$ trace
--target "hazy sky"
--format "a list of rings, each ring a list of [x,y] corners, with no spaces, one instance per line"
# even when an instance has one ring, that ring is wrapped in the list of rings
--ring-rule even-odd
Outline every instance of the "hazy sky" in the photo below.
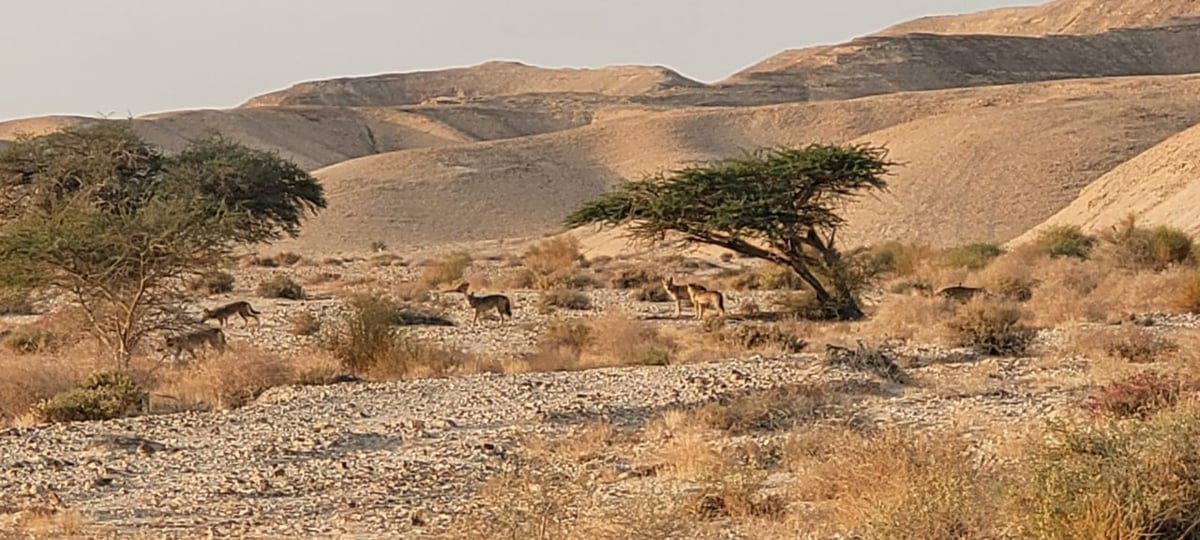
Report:
[[[5,29],[0,42],[0,120],[46,114],[125,115],[184,108],[232,107],[252,96],[305,80],[471,65],[490,60],[514,60],[547,67],[594,67],[612,64],[660,64],[710,83],[784,49],[844,41],[920,15],[969,12],[1006,5],[1042,3],[1036,0],[244,0],[23,0],[4,6]]]

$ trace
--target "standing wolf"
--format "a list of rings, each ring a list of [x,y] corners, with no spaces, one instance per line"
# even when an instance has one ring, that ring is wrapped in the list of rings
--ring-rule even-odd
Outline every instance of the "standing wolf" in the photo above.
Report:
[[[244,325],[248,325],[248,317],[254,318],[257,324],[261,324],[261,320],[257,317],[262,313],[257,311],[246,301],[237,301],[205,311],[204,312],[199,322],[203,323],[211,319],[217,319],[223,328],[227,319],[235,314],[240,315],[244,322]]]
[[[219,352],[224,352],[226,348],[226,341],[224,333],[220,328],[205,326],[204,328],[186,333],[167,337],[164,342],[164,347],[158,350],[164,353],[170,351],[174,360],[178,362],[182,353],[186,351],[192,359],[196,358],[195,350],[203,348],[206,343]]]

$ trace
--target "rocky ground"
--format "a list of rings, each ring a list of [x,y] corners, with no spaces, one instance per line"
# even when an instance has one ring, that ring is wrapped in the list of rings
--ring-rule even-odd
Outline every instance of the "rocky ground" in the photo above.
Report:
[[[476,496],[485,481],[521,462],[529,440],[550,446],[599,421],[638,430],[666,412],[715,402],[747,391],[804,386],[829,389],[838,395],[838,420],[925,430],[953,426],[982,455],[1001,456],[1003,444],[1021,437],[1029,423],[1078,414],[1080,400],[1092,386],[1087,358],[983,358],[964,351],[908,344],[892,351],[906,368],[903,382],[828,362],[816,346],[801,354],[751,354],[705,363],[511,375],[485,374],[458,378],[273,388],[245,407],[230,411],[194,412],[108,421],[12,428],[0,432],[0,538],[27,536],[19,523],[31,516],[77,511],[79,524],[71,529],[78,537],[430,538],[462,526],[455,519],[480,504]],[[474,325],[460,294],[435,292],[427,304],[441,307],[454,326],[415,327],[413,331],[433,341],[478,353],[529,351],[547,321],[554,317],[597,317],[617,309],[632,317],[685,332],[699,322],[673,318],[673,303],[635,301],[630,290],[591,290],[592,309],[546,313],[535,310],[536,292],[510,292],[519,308],[513,322],[485,321]],[[267,300],[251,297],[254,283],[280,270],[255,269],[239,271],[239,291],[203,300],[204,307],[249,297],[263,314],[260,326],[234,317],[227,328],[231,342],[245,341],[286,355],[315,347],[315,338],[289,334],[289,318],[301,309],[327,318],[343,309],[338,291],[315,286],[309,300]],[[617,497],[645,483],[630,472],[653,465],[655,457],[631,445],[599,462],[612,480],[602,488]],[[1200,328],[1196,316],[1145,316],[1131,322],[1166,333]],[[374,266],[362,272],[376,282],[411,280],[414,269],[397,266]],[[1040,332],[1037,349],[1056,350],[1067,339],[1062,329]],[[311,266],[287,271],[302,281],[329,269]],[[740,302],[766,301],[752,293],[736,293],[731,310]],[[568,469],[585,466],[569,460],[555,465]]]

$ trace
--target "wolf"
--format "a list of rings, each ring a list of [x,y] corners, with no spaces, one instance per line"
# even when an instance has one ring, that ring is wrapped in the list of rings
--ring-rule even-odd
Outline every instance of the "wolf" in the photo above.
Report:
[[[164,341],[164,346],[159,352],[170,351],[175,361],[179,362],[182,352],[187,351],[192,360],[196,358],[195,350],[201,348],[206,344],[210,345],[219,352],[224,352],[226,348],[226,341],[224,333],[220,328],[206,326],[202,329],[167,337]]]
[[[477,296],[469,292],[469,284],[465,282],[454,290],[463,293],[466,299],[468,304],[475,312],[473,323],[478,321],[480,314],[494,308],[498,313],[502,322],[506,316],[511,320],[512,315],[511,306],[511,302],[507,296],[497,294]]]
[[[218,319],[222,327],[224,327],[227,319],[235,314],[239,315],[243,319],[244,325],[248,325],[248,317],[254,318],[257,324],[261,324],[261,320],[257,317],[262,313],[257,311],[246,301],[237,301],[205,311],[204,312],[199,322],[203,323],[210,319]]]
[[[691,296],[688,290],[689,284],[675,283],[672,275],[661,279],[663,287],[667,294],[675,303],[675,318],[681,317],[681,309],[682,303],[685,299],[691,303]],[[706,290],[703,286],[695,284],[690,285],[701,290]]]
[[[967,302],[977,296],[983,296],[985,297],[990,295],[987,290],[983,288],[965,287],[960,285],[941,289],[936,294],[939,298],[956,301],[962,303]]]
[[[696,311],[695,319],[699,320],[703,319],[705,308],[710,307],[718,311],[723,318],[726,314],[724,306],[724,298],[721,292],[714,290],[709,290],[703,287],[693,283],[688,283],[686,287],[689,298]]]

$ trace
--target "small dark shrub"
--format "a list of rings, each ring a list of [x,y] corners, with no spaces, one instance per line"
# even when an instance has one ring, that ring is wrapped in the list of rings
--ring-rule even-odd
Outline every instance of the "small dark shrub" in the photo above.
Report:
[[[232,292],[234,290],[235,278],[232,274],[222,271],[218,271],[197,276],[190,281],[188,285],[190,290],[195,293],[208,294],[220,294]]]
[[[583,321],[575,319],[559,319],[550,322],[539,339],[539,346],[546,348],[562,348],[573,351],[577,354],[590,344],[593,339],[592,328]]]
[[[266,298],[277,298],[295,300],[303,300],[305,296],[302,286],[297,283],[288,276],[281,275],[277,275],[260,283],[257,290],[259,296]]]
[[[58,337],[54,332],[36,326],[26,325],[14,329],[3,337],[3,346],[15,354],[30,354],[49,350],[55,345]]]
[[[1087,260],[1090,256],[1096,242],[1095,238],[1084,233],[1078,225],[1056,225],[1043,230],[1039,235],[1036,241],[1036,246],[1040,252],[1052,258],[1071,257]]]
[[[797,353],[802,352],[808,343],[791,332],[783,330],[779,325],[743,324],[727,331],[722,336],[722,340],[750,350],[774,347],[785,353]]]
[[[290,328],[290,332],[295,335],[304,336],[316,335],[321,329],[321,321],[314,313],[307,311],[301,311],[289,317]]]
[[[1185,383],[1177,376],[1145,371],[1120,380],[1111,382],[1097,389],[1084,403],[1084,407],[1095,414],[1119,417],[1144,417],[1157,411],[1175,404],[1185,389]]]
[[[825,362],[829,365],[845,366],[855,370],[869,372],[896,383],[904,383],[908,381],[908,376],[896,362],[894,358],[896,354],[887,346],[869,346],[860,341],[855,348],[844,347],[830,344],[826,345]]]
[[[1018,356],[1024,354],[1035,337],[1035,331],[1021,322],[1022,312],[1014,306],[984,302],[977,302],[966,305],[953,320],[947,321],[947,326],[954,332],[960,345],[972,348],[983,354],[992,355]]]
[[[1112,357],[1121,359],[1131,363],[1147,363],[1156,361],[1159,355],[1175,349],[1175,344],[1155,334],[1150,330],[1136,326],[1126,326],[1115,335],[1103,342],[1104,352]]]
[[[552,289],[541,294],[541,303],[545,306],[551,306],[565,309],[576,310],[590,310],[592,306],[590,297],[585,293],[578,291],[563,289]]]
[[[994,259],[1004,253],[1002,248],[998,244],[979,242],[948,249],[942,253],[941,259],[946,266],[976,270],[984,268]]]
[[[1109,256],[1117,267],[1133,269],[1148,269],[1161,270],[1173,264],[1194,263],[1194,243],[1190,236],[1178,229],[1165,226],[1159,226],[1152,229],[1137,227],[1133,218],[1126,221],[1100,237],[1105,241]]]
[[[371,252],[382,252],[387,251],[387,246],[384,242],[377,240],[370,242],[369,248]]]
[[[115,371],[95,373],[76,388],[53,397],[40,403],[34,408],[37,415],[45,421],[58,422],[101,420],[133,416],[143,411],[149,394],[125,372]]]
[[[0,289],[0,315],[29,315],[34,314],[34,308],[30,299],[30,291],[26,290],[10,288]]]
[[[1025,302],[1031,299],[1036,282],[1032,279],[1009,276],[1005,276],[996,279],[987,287],[988,291],[992,292],[1004,300],[1015,302]]]
[[[799,424],[820,419],[834,400],[829,391],[818,386],[798,385],[751,391],[719,398],[717,402],[706,405],[697,411],[700,421],[711,428],[726,431],[736,435],[754,432],[787,430]]]

